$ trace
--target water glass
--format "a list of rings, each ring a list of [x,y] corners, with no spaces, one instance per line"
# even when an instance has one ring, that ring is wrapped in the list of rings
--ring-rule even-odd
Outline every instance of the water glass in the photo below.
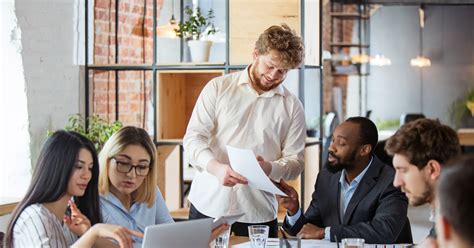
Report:
[[[280,237],[279,240],[279,247],[282,248],[301,248],[301,240],[299,237],[295,237],[293,236],[291,237],[286,237],[288,238]]]
[[[364,239],[356,238],[345,238],[347,239],[342,239],[342,247],[345,248],[363,248],[364,246],[365,241]]]
[[[253,225],[248,227],[249,236],[250,242],[252,248],[265,248],[267,239],[269,234],[269,226],[263,225]]]
[[[213,242],[213,243],[211,247],[218,248],[228,248],[229,239],[230,233],[231,228],[229,226],[229,228],[218,236]]]

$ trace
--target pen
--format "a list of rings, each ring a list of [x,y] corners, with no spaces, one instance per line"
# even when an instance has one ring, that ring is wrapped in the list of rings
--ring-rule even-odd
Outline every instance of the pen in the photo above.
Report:
[[[337,248],[339,248],[339,243],[337,237],[337,235],[334,235],[337,246]]]
[[[285,246],[289,248],[291,248],[291,246],[287,239],[287,237],[285,233],[281,227],[280,226],[280,231],[283,237],[283,239],[285,242]]]

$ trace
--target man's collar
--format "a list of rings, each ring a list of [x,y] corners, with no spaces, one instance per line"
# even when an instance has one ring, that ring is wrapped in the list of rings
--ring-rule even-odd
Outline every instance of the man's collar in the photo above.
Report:
[[[358,176],[354,178],[351,183],[351,185],[353,181],[354,182],[357,184],[359,184],[362,179],[371,165],[374,159],[372,155],[371,159],[365,169],[357,175]],[[343,168],[340,179],[339,180],[340,183],[345,183],[346,181],[346,170],[344,169]]]

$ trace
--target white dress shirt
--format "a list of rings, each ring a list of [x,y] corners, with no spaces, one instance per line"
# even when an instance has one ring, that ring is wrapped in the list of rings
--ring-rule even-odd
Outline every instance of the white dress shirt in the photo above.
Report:
[[[70,231],[68,227],[61,222],[57,217],[41,204],[33,204],[24,209],[17,220],[13,229],[13,247],[56,247],[60,248],[70,246],[79,238]]]
[[[191,163],[198,171],[193,181],[188,199],[201,213],[213,217],[217,217],[231,212],[240,211],[246,213],[238,222],[253,223],[267,222],[275,219],[277,215],[277,203],[275,195],[251,188],[246,185],[238,185],[233,188],[222,186],[214,175],[207,172],[206,168],[210,160],[215,159],[223,163],[229,163],[226,147],[228,145],[252,150],[256,155],[260,155],[272,164],[272,170],[269,176],[272,180],[278,181],[282,178],[286,180],[294,179],[303,171],[305,138],[306,134],[304,113],[302,105],[298,98],[290,93],[283,85],[259,95],[251,86],[247,67],[244,71],[228,74],[211,80],[203,89],[194,108],[183,142],[186,155]]]

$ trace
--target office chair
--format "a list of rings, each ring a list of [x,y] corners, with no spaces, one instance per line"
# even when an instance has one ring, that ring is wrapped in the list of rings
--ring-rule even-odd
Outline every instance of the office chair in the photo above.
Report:
[[[331,142],[331,137],[334,130],[339,123],[339,119],[337,118],[337,114],[334,112],[328,112],[326,116],[323,125],[322,156],[322,162],[323,168],[326,168],[327,164],[328,152],[329,146]]]
[[[420,113],[405,113],[401,115],[400,120],[400,126],[404,125],[406,123],[416,120],[416,119],[425,118],[424,114]]]

